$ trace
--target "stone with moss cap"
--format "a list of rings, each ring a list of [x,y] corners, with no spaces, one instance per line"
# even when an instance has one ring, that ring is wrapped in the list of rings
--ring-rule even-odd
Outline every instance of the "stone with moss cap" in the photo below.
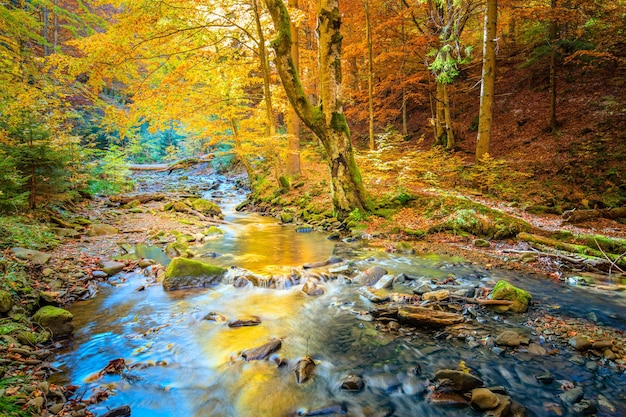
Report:
[[[163,286],[166,291],[186,288],[197,288],[206,287],[220,280],[225,274],[227,270],[223,268],[184,258],[177,257],[173,259],[167,268],[163,282]]]
[[[74,327],[72,323],[73,315],[69,311],[53,306],[44,306],[35,313],[32,320],[51,332],[54,338],[62,337],[70,335],[73,331]]]
[[[213,202],[209,201],[205,199],[199,198],[191,201],[191,207],[195,210],[205,215],[217,217],[222,219],[223,215],[219,206]]]
[[[513,304],[506,306],[493,306],[498,311],[510,311],[518,313],[526,312],[533,297],[526,291],[516,287],[504,280],[499,280],[492,291],[491,298],[495,300],[508,300],[513,302]]]
[[[10,293],[6,292],[7,291],[0,290],[0,313],[5,313],[9,312],[12,308],[13,305],[12,300]]]

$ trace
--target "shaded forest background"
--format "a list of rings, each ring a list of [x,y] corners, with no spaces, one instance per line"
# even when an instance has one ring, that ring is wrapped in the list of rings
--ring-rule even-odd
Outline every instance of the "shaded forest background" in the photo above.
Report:
[[[259,196],[302,180],[325,182],[316,175],[324,158],[315,137],[302,126],[289,132],[290,108],[272,60],[275,31],[263,2],[254,0],[205,2],[17,0],[0,4],[0,208],[5,212],[18,212],[48,205],[62,205],[90,195],[131,190],[127,164],[167,162],[211,153],[214,167],[228,171],[238,164],[246,166]],[[340,1],[344,109],[362,170],[373,196],[413,194],[416,186],[467,189],[517,203],[531,211],[560,213],[568,208],[621,207],[626,200],[626,103],[624,98],[626,3],[576,0],[499,1],[498,10],[496,91],[490,157],[484,164],[474,164],[480,90],[484,3],[476,0],[387,1]],[[293,27],[298,36],[299,72],[305,92],[314,104],[319,98],[316,1],[290,1]],[[303,146],[298,156],[303,168],[294,172],[290,162],[294,137]],[[438,112],[437,84],[446,86],[448,115]],[[372,136],[368,130],[371,98]]]

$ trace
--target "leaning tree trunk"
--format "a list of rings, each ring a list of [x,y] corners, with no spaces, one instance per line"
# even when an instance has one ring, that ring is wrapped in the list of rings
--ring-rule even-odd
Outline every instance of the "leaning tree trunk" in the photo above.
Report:
[[[287,168],[287,173],[292,176],[297,176],[301,175],[300,146],[300,120],[293,106],[290,106],[288,113],[288,122],[287,126],[288,130],[288,145]],[[299,69],[299,48],[298,41],[299,37],[298,28],[293,22],[290,26],[292,39],[291,51],[294,64],[297,72]],[[296,8],[298,7],[298,0],[288,0],[289,7]]]
[[[285,89],[287,97],[305,125],[311,129],[320,140],[324,148],[331,175],[331,192],[333,204],[339,218],[344,219],[354,209],[366,210],[368,206],[366,199],[366,194],[354,156],[350,139],[350,133],[342,107],[340,59],[341,55],[340,14],[337,0],[318,0],[318,17],[320,78],[320,86],[321,106],[313,106],[305,94],[291,55],[291,41],[290,20],[288,11],[283,0],[265,0],[273,20],[277,35],[273,43],[276,54],[276,65]]]

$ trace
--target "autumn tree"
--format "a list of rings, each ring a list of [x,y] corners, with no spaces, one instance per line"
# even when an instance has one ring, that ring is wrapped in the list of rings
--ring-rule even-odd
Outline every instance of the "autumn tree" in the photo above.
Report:
[[[319,0],[317,14],[318,22],[320,82],[320,105],[313,105],[304,92],[291,52],[291,44],[290,15],[283,0],[265,0],[273,20],[276,31],[276,37],[273,44],[276,55],[275,61],[288,98],[301,119],[318,137],[324,148],[331,175],[331,191],[333,204],[339,218],[344,219],[353,209],[368,210],[368,204],[360,173],[354,158],[347,121],[343,111],[341,88],[341,36],[340,32],[341,18],[337,0]]]
[[[491,138],[495,84],[496,52],[497,4],[497,0],[486,0],[484,20],[483,51],[483,60],[481,82],[481,89],[478,132],[476,150],[476,160],[480,161],[483,156],[489,153],[489,149]]]

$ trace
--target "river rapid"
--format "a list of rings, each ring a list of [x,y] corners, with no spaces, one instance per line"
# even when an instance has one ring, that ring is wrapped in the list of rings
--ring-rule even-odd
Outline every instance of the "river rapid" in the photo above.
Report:
[[[527,315],[499,315],[477,307],[463,310],[467,317],[461,332],[410,328],[389,329],[368,318],[367,311],[375,306],[342,277],[324,280],[324,295],[312,297],[302,293],[302,283],[283,280],[277,289],[248,286],[239,289],[227,281],[210,288],[167,292],[139,271],[114,276],[97,297],[71,306],[76,328],[72,342],[60,353],[55,366],[63,371],[55,376],[58,382],[77,384],[84,399],[106,390],[109,399],[89,407],[97,414],[122,405],[130,405],[133,417],[164,416],[276,417],[302,415],[393,416],[480,416],[486,414],[471,409],[433,405],[428,399],[434,373],[442,369],[465,369],[478,376],[489,386],[499,386],[527,409],[527,416],[579,415],[558,399],[566,381],[584,388],[585,398],[600,404],[607,398],[610,406],[597,406],[596,416],[626,416],[626,377],[623,371],[597,359],[595,368],[577,352],[563,348],[553,355],[531,356],[521,348],[514,351],[499,348],[489,341],[504,329],[515,329],[551,350],[550,340],[533,332]],[[237,266],[265,276],[287,276],[302,269],[302,265],[339,255],[350,270],[361,271],[373,265],[384,267],[391,275],[404,274],[412,278],[442,280],[452,276],[459,285],[472,286],[504,279],[532,293],[536,303],[556,313],[582,318],[592,312],[600,324],[624,331],[626,326],[623,295],[591,294],[569,285],[501,270],[487,270],[462,259],[436,255],[400,255],[369,248],[365,239],[354,242],[331,241],[321,232],[298,233],[296,225],[283,225],[273,218],[233,210],[243,197],[224,180],[224,186],[205,193],[206,198],[217,200],[225,214],[224,234],[195,248],[203,262],[226,267]],[[244,362],[239,353],[279,337],[283,347],[268,360]],[[296,384],[294,369],[297,361],[308,355],[316,362],[313,379],[303,384]],[[341,390],[341,384],[349,374],[361,377],[366,387],[357,393]],[[109,362],[122,357],[128,366],[121,374],[98,375]],[[160,247],[138,247],[136,253],[168,263]],[[226,322],[252,316],[262,319],[259,326],[231,328]],[[393,291],[411,293],[410,282],[397,284]],[[219,313],[226,321],[206,320],[208,313]],[[550,373],[555,382],[544,384],[537,377]]]

